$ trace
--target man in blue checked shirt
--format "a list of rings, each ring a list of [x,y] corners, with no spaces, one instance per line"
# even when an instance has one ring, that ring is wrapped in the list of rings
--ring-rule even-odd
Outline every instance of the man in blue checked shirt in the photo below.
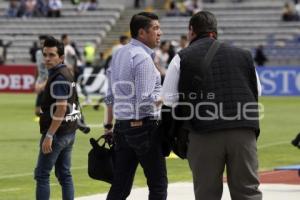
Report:
[[[159,107],[161,103],[160,95],[161,83],[160,74],[153,63],[154,53],[153,49],[160,43],[161,30],[157,15],[147,12],[143,12],[133,16],[130,23],[130,28],[132,39],[129,43],[118,50],[114,55],[107,73],[109,81],[109,85],[105,101],[108,107],[107,112],[106,122],[104,126],[106,134],[111,134],[113,118],[116,118],[113,133],[115,144],[115,158],[114,179],[106,200],[124,200],[129,196],[132,186],[136,169],[139,163],[140,163],[144,171],[149,189],[149,200],[166,200],[167,194],[167,176],[165,159],[162,153],[160,140],[156,130],[158,126],[157,121],[159,113]]]

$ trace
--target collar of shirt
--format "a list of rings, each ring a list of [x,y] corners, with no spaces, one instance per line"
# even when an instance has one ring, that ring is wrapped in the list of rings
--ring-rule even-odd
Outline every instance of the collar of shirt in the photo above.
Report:
[[[150,55],[153,60],[155,56],[155,54],[154,50],[153,50],[143,43],[138,40],[134,39],[131,39],[130,44],[134,45],[135,46],[139,46],[143,48],[146,52],[146,53]]]
[[[57,69],[58,69],[62,67],[66,67],[65,66],[64,64],[58,64],[58,65],[48,70],[48,73],[50,77]]]

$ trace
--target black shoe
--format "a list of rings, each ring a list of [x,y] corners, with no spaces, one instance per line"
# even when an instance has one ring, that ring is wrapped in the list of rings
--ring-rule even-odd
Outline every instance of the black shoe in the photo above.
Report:
[[[298,134],[291,142],[291,144],[295,146],[296,147],[300,148],[300,133],[298,133]]]
[[[99,110],[99,104],[97,104],[93,106],[94,111],[95,110]]]

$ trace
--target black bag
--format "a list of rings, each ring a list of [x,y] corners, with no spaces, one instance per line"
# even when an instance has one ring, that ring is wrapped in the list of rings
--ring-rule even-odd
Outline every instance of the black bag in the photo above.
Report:
[[[184,125],[185,121],[179,120],[175,120],[172,115],[172,108],[167,106],[163,105],[162,110],[167,111],[162,113],[162,117],[161,130],[160,130],[162,137],[162,145],[163,155],[165,156],[169,156],[171,150],[172,151],[176,154],[176,155],[182,159],[185,159],[186,157],[188,143],[188,139],[189,129],[187,129]],[[179,116],[179,107],[175,107],[176,116]]]
[[[107,135],[103,135],[96,140],[94,138],[90,138],[90,142],[93,148],[92,148],[88,154],[88,175],[93,179],[104,181],[108,183],[112,183],[113,177],[114,156],[113,145],[110,141],[111,141],[111,136]],[[104,143],[101,145],[99,145],[100,140],[104,140]],[[108,148],[104,147],[107,143]]]

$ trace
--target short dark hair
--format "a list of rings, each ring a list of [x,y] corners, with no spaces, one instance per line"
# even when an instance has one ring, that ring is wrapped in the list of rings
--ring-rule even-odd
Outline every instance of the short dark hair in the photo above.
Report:
[[[170,42],[166,40],[163,40],[162,42],[161,40],[160,47],[161,48],[168,43]]]
[[[52,36],[48,36],[45,41],[44,44],[43,48],[44,47],[55,47],[57,48],[57,52],[59,56],[65,55],[64,54],[64,44],[58,40],[56,39]]]
[[[67,38],[68,36],[68,34],[62,34],[61,36],[61,40],[63,40]]]
[[[119,38],[120,43],[121,42],[125,42],[124,41],[128,40],[128,36],[124,35],[121,35]]]
[[[50,36],[47,35],[39,35],[39,40],[45,40]]]
[[[181,35],[180,39],[181,38],[183,40],[187,40],[187,38],[188,40],[187,35]]]
[[[196,32],[197,36],[198,36],[211,32],[215,32],[217,35],[217,21],[215,15],[208,11],[200,11],[192,16],[189,23],[189,28],[192,27],[195,34]]]
[[[131,37],[133,38],[137,38],[139,29],[145,29],[145,30],[149,28],[150,26],[151,21],[156,20],[160,19],[159,18],[156,14],[149,12],[140,12],[142,13],[135,14],[131,19],[130,23],[130,27]]]

